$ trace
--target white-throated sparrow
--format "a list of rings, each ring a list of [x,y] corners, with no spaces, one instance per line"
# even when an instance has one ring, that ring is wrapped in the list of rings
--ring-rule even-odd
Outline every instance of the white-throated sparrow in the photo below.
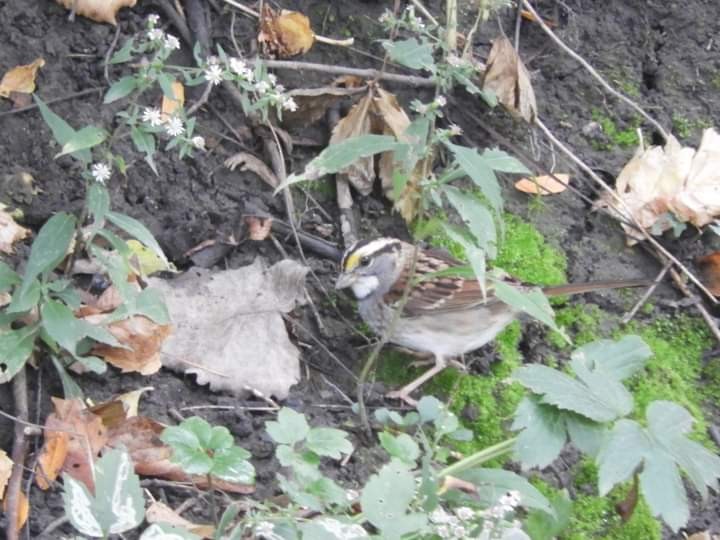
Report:
[[[410,394],[433,376],[445,368],[449,359],[477,349],[494,339],[498,333],[520,314],[517,310],[494,296],[492,283],[488,283],[485,297],[477,280],[433,274],[461,264],[443,251],[418,249],[411,244],[392,238],[381,238],[357,242],[346,251],[341,262],[341,272],[336,284],[336,289],[351,288],[358,301],[360,315],[374,332],[382,336],[390,326],[409,279],[416,250],[415,271],[405,305],[392,330],[389,342],[417,351],[433,353],[436,364],[421,376],[399,390],[387,395],[411,402]],[[603,289],[640,286],[648,284],[647,280],[620,281],[572,284],[543,288],[547,295],[573,294]],[[508,279],[509,283],[520,289],[529,289],[533,287]]]

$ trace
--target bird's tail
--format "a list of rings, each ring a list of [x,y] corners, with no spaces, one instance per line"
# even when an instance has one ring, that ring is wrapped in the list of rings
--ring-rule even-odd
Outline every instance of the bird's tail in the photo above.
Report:
[[[642,279],[635,279],[633,280],[619,280],[597,281],[592,282],[568,284],[556,286],[552,286],[543,288],[543,292],[549,296],[555,296],[577,294],[599,290],[608,289],[628,288],[648,286],[652,284],[652,280]]]

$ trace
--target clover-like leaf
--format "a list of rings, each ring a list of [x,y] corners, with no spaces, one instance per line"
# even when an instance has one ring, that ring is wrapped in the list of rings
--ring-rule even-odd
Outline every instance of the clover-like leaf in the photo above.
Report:
[[[395,436],[386,432],[379,433],[379,439],[382,446],[388,453],[391,457],[396,458],[409,465],[414,466],[420,454],[420,450],[416,442],[408,435],[404,433]]]
[[[334,459],[340,459],[343,454],[350,454],[353,449],[351,442],[347,439],[347,435],[344,431],[332,428],[320,427],[310,429],[307,435],[305,443],[306,447],[313,452],[321,456],[330,457]]]
[[[279,412],[277,421],[272,421],[266,422],[266,429],[275,442],[281,444],[293,445],[305,439],[310,431],[310,428],[304,415],[296,412],[284,406]]]

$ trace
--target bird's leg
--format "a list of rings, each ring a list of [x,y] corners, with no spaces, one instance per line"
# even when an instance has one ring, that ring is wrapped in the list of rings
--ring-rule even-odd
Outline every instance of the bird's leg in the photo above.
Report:
[[[408,404],[415,405],[416,401],[411,398],[410,394],[438,373],[447,367],[447,362],[443,357],[437,356],[435,358],[435,365],[422,375],[400,389],[386,394],[386,397],[393,399],[400,399]]]

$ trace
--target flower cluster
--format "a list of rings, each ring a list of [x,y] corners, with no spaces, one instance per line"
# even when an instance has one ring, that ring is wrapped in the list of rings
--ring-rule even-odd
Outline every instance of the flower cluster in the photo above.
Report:
[[[508,538],[528,538],[526,534],[522,531],[520,521],[512,520],[515,510],[520,502],[520,494],[516,491],[511,491],[500,497],[496,504],[486,510],[476,510],[467,506],[455,508],[452,513],[439,506],[428,516],[434,533],[442,539],[467,539],[486,540]]]
[[[411,104],[411,108],[418,113],[423,115],[433,113],[439,116],[443,116],[439,110],[447,105],[447,99],[441,95],[437,95],[433,101],[427,104],[423,103],[418,100],[414,100]]]
[[[352,540],[360,538],[368,538],[369,536],[367,532],[362,526],[355,524],[346,524],[332,518],[325,517],[314,521],[323,528],[337,540]]]
[[[262,521],[257,524],[254,529],[254,533],[257,538],[267,540],[283,540],[283,537],[274,532],[275,527],[273,523],[265,521]]]
[[[397,19],[392,12],[387,10],[382,14],[378,20],[382,24],[384,28],[388,30],[396,27],[414,32],[418,32],[423,33],[426,29],[426,25],[422,18],[416,15],[414,6],[409,4]]]
[[[448,512],[440,506],[430,514],[429,519],[433,526],[434,531],[441,539],[458,539],[471,538],[469,535],[473,527],[471,522],[476,516],[476,512],[472,509],[468,507],[459,507],[454,510],[454,515]]]
[[[180,41],[176,36],[166,33],[161,29],[157,27],[159,20],[159,16],[155,14],[150,14],[146,20],[146,26],[147,30],[146,35],[147,40],[156,48],[163,50],[167,55],[174,50],[180,50]]]

